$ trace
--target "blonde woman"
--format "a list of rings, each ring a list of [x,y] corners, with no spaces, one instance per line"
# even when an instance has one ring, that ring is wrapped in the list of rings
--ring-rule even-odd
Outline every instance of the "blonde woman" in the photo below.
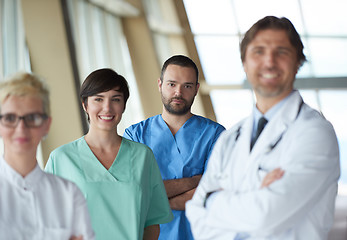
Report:
[[[38,145],[43,137],[48,134],[51,122],[49,102],[49,92],[45,85],[37,76],[27,73],[20,73],[0,84],[0,134],[4,143],[4,155],[0,157],[0,239],[55,239],[60,240],[85,239],[95,239],[84,197],[76,185],[71,182],[44,172],[38,167],[36,156]]]

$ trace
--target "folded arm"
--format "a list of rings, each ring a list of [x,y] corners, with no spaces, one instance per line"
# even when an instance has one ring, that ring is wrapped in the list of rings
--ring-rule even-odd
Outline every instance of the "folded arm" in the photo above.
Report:
[[[174,197],[170,198],[169,199],[170,208],[174,210],[178,210],[182,211],[185,210],[185,203],[189,200],[191,200],[195,192],[196,188],[195,188],[186,192]]]
[[[192,198],[197,186],[198,186],[200,180],[202,176],[203,175],[196,175],[194,176],[189,178],[185,178],[168,180],[164,180],[164,184],[168,197],[171,209],[176,210],[185,210],[185,203]]]
[[[164,185],[169,199],[171,198],[182,194],[197,187],[201,178],[202,175],[195,175],[195,176],[187,178],[174,179],[168,180],[164,180]]]

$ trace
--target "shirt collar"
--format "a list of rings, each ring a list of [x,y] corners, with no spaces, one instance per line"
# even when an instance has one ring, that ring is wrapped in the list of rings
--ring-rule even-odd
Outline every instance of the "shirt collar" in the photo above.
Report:
[[[0,158],[0,175],[4,177],[6,179],[12,184],[20,188],[27,190],[33,190],[37,184],[38,184],[40,179],[44,173],[43,172],[37,164],[36,165],[34,169],[24,177],[23,177],[8,164],[3,157],[2,155]]]
[[[255,122],[258,122],[259,118],[264,117],[269,121],[270,121],[282,106],[286,103],[289,98],[295,91],[293,90],[290,94],[283,99],[272,107],[264,114],[263,114],[257,109],[256,105],[254,105],[253,110],[253,114]]]
[[[296,91],[294,89],[290,94],[283,99],[272,107],[264,114],[263,114],[257,109],[256,104],[254,104],[253,109],[253,127],[252,136],[254,136],[257,129],[257,124],[260,118],[263,117],[264,117],[270,122],[271,120],[287,101],[291,95]]]

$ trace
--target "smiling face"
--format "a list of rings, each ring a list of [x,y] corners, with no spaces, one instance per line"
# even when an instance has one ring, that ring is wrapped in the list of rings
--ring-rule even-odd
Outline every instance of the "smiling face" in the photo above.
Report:
[[[5,154],[36,154],[37,147],[43,136],[47,135],[51,122],[51,118],[48,118],[40,127],[32,128],[28,128],[25,124],[23,120],[19,121],[17,126],[13,128],[2,126],[4,125],[0,124],[0,134],[4,142]],[[41,99],[37,97],[29,96],[21,96],[11,95],[6,99],[4,100],[1,106],[1,115],[10,114],[14,114],[18,116],[23,116],[29,114],[35,113],[39,113],[43,114],[43,103]]]
[[[124,109],[124,97],[122,92],[116,91],[120,88],[115,88],[115,89],[104,92],[99,93],[93,96],[88,97],[87,101],[87,105],[82,104],[84,108],[88,115],[90,119],[90,127],[94,129],[104,130],[107,131],[111,131],[116,130],[119,123],[121,119]]]
[[[163,76],[163,80],[158,79],[158,85],[162,100],[165,110],[171,114],[178,115],[183,115],[190,112],[190,110],[199,87],[196,77],[196,73],[194,69],[189,67],[183,67],[176,65],[172,64],[167,67],[165,72]]]
[[[249,81],[250,82],[257,97],[257,100],[262,99],[271,99],[277,102],[284,98],[291,93],[296,74],[300,65],[298,59],[295,48],[291,44],[285,30],[278,30],[268,29],[259,31],[247,47],[243,66]]]

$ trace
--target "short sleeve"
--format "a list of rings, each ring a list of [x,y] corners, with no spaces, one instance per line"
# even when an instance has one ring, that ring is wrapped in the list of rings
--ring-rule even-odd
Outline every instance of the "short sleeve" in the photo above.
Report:
[[[145,224],[145,227],[152,225],[158,224],[162,224],[170,222],[173,218],[173,216],[168,200],[166,192],[158,166],[155,159],[153,154],[151,154],[153,159],[151,162],[151,170],[150,174],[151,180],[151,190],[152,194]]]
[[[129,128],[125,129],[123,136],[124,138],[134,141],[136,140],[133,138],[132,130],[131,132],[132,127],[127,127]]]

